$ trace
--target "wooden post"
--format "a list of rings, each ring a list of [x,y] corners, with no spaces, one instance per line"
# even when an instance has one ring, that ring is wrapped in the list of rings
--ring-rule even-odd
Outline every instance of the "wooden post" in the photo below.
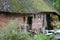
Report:
[[[26,16],[23,16],[23,20],[24,24],[26,20],[25,17]]]

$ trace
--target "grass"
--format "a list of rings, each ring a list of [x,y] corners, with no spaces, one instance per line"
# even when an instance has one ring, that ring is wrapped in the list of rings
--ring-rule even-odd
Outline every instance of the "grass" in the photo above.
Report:
[[[44,34],[40,34],[42,35],[36,35],[34,38],[34,40],[46,40],[46,35]]]

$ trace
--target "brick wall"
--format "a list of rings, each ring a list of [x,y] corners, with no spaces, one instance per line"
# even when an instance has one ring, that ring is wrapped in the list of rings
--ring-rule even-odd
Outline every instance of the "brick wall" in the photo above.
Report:
[[[25,23],[23,19],[24,16],[19,14],[20,15],[16,14],[18,15],[13,14],[15,15],[11,14],[6,15],[8,14],[2,14],[1,12],[0,17],[0,27],[11,26],[17,26],[15,27],[24,26],[22,25],[27,24],[27,16],[25,16]]]
[[[1,27],[5,26],[7,22],[7,18],[6,15],[2,14],[0,14],[0,27]]]

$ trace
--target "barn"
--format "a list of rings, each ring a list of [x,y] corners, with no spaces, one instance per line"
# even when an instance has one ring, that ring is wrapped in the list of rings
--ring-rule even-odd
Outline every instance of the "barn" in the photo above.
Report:
[[[29,30],[33,30],[33,31],[36,30],[37,32],[40,32],[41,29],[42,31],[45,30],[45,28],[47,27],[47,29],[53,29],[53,26],[51,25],[51,22],[53,22],[52,20],[54,19],[54,17],[56,17],[57,16],[57,20],[59,19],[59,13],[49,4],[49,1],[46,2],[46,1],[43,0],[10,0],[9,2],[8,0],[0,0],[0,28],[6,27],[7,26],[21,27],[21,30],[23,30],[23,31],[29,31]],[[52,19],[53,16],[53,19]],[[56,18],[55,18],[56,19]]]

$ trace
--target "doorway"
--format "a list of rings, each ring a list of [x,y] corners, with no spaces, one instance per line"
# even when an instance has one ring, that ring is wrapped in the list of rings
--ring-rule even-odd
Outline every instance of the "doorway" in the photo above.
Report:
[[[32,30],[32,20],[33,16],[28,16],[27,21],[28,26],[29,24],[28,30]]]
[[[53,27],[51,25],[51,19],[50,14],[46,14],[46,17],[47,25],[46,29],[49,30],[53,30]]]

